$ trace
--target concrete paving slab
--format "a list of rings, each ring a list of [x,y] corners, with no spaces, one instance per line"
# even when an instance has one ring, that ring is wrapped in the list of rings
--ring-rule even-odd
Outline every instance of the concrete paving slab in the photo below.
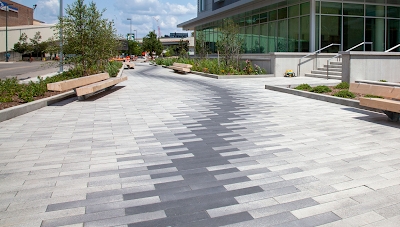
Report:
[[[33,226],[222,226],[290,226],[347,225],[392,226],[400,220],[398,210],[400,202],[400,179],[397,175],[400,168],[399,143],[399,124],[387,121],[385,115],[355,108],[264,89],[265,84],[286,87],[296,84],[335,84],[339,81],[311,78],[258,78],[231,80],[217,80],[192,74],[176,74],[165,68],[151,66],[146,63],[137,63],[135,69],[123,72],[129,78],[105,94],[98,95],[81,102],[74,99],[42,108],[0,123],[0,225],[13,226],[29,224]],[[19,213],[25,217],[18,220],[15,216]]]

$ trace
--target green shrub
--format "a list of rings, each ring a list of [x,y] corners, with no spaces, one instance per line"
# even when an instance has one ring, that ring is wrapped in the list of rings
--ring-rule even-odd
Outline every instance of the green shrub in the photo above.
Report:
[[[313,87],[310,91],[316,93],[325,93],[333,91],[328,87],[324,85],[320,85],[320,86]]]
[[[383,97],[382,96],[378,96],[367,94],[365,95],[364,96],[364,97],[369,98],[379,98],[383,99]]]
[[[306,84],[301,84],[299,85],[293,89],[302,90],[308,91],[312,89],[312,87],[310,85]]]
[[[342,82],[340,83],[334,87],[337,89],[349,89],[349,84],[346,82]]]
[[[337,97],[348,98],[355,98],[356,96],[351,92],[347,90],[342,90],[338,92],[337,92],[334,94],[333,95]]]
[[[387,80],[379,80],[379,82],[387,82]]]
[[[122,66],[123,63],[118,61],[112,61],[114,62],[110,62],[106,65],[105,69],[107,73],[108,72],[111,78],[112,77],[116,77],[118,75],[119,71],[119,70]]]
[[[24,87],[21,92],[18,93],[18,97],[24,102],[29,102],[34,101],[33,96],[34,98],[34,93],[33,86],[25,85],[21,85]]]

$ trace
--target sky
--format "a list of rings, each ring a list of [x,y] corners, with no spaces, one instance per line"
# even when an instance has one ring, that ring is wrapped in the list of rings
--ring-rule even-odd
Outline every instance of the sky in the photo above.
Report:
[[[174,32],[188,32],[190,37],[191,31],[184,31],[180,28],[177,28],[177,24],[187,21],[197,16],[197,0],[93,0],[96,4],[99,10],[105,9],[103,17],[114,21],[117,30],[117,34],[125,36],[132,30],[132,33],[136,33],[138,39],[146,36],[149,32],[154,30],[158,34],[158,25],[160,29],[161,36],[168,35]],[[12,0],[16,2],[32,8],[34,4],[38,4],[34,12],[34,18],[49,24],[56,23],[59,15],[60,4],[60,0]],[[63,9],[70,5],[76,0],[63,0]],[[92,0],[85,0],[85,4],[89,4]],[[131,21],[126,19],[131,18]]]

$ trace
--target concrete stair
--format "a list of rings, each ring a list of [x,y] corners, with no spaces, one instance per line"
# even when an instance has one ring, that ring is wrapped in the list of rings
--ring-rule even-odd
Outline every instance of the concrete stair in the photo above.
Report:
[[[329,66],[329,70],[328,79],[334,79],[341,80],[342,78],[342,62],[330,62]],[[312,70],[311,73],[306,73],[305,75],[306,77],[325,78],[326,80],[327,76],[327,65],[322,66],[324,67],[320,67],[316,70]]]

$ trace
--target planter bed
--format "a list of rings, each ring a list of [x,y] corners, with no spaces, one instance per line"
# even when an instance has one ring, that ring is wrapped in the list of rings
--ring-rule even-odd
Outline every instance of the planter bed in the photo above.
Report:
[[[281,92],[304,97],[328,102],[342,105],[352,107],[368,110],[373,111],[380,112],[379,110],[366,107],[360,105],[359,102],[358,97],[362,97],[361,96],[360,94],[355,94],[356,98],[353,99],[337,97],[332,95],[334,93],[333,87],[329,87],[332,89],[332,92],[326,93],[317,93],[290,88],[278,86],[265,85],[265,89]]]

